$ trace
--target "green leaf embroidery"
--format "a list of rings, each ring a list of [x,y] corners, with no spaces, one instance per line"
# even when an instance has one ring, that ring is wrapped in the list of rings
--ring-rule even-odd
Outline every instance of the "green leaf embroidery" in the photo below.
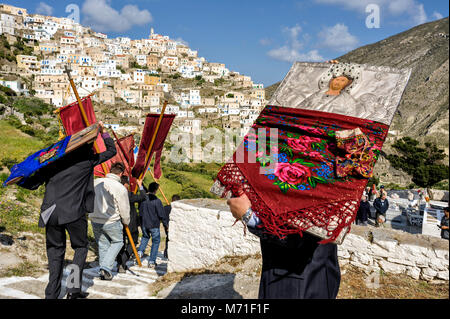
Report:
[[[312,177],[319,183],[327,183],[327,182],[323,177],[317,176]]]
[[[310,177],[308,177],[308,181],[310,185],[314,188],[316,187],[316,183],[315,179],[314,179]]]

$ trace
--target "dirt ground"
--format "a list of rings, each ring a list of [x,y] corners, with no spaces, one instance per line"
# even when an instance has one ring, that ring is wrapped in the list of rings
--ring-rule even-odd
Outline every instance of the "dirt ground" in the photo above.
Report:
[[[170,298],[183,298],[187,299],[198,298],[252,299],[257,298],[261,268],[261,255],[238,257],[225,257],[210,268],[181,273],[170,273],[160,276],[152,283],[148,287],[151,296],[159,299]],[[449,299],[449,282],[428,282],[420,280],[415,280],[405,275],[396,275],[380,273],[378,277],[378,285],[361,270],[352,266],[348,265],[341,268],[341,282],[338,299]],[[47,272],[47,260],[45,252],[45,238],[42,234],[22,233],[12,236],[2,233],[0,244],[0,277],[13,277],[39,276]],[[95,248],[91,248],[87,257],[88,266],[95,262],[96,258]],[[69,262],[73,256],[73,252],[68,241],[66,260]],[[164,238],[162,238],[160,251],[164,251]]]
[[[149,287],[151,294],[158,298],[237,298],[252,299],[257,298],[261,268],[261,255],[241,257],[226,257],[210,268],[183,273],[170,273],[161,277]],[[361,270],[350,265],[341,267],[341,283],[337,299],[449,299],[449,282],[428,282],[421,280],[415,280],[405,275],[396,275],[380,273],[378,279],[378,285],[375,285],[375,280]]]

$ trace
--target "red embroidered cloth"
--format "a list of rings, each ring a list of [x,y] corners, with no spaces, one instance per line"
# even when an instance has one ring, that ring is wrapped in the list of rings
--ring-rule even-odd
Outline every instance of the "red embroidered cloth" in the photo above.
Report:
[[[160,161],[164,143],[175,116],[174,114],[164,114],[147,163],[145,160],[147,152],[160,115],[158,114],[148,114],[146,119],[136,162],[131,173],[134,177],[138,178],[141,173],[148,169],[153,155],[155,153],[154,172],[154,177],[158,180],[161,176]]]
[[[377,160],[377,154],[381,148],[388,131],[388,125],[368,120],[318,111],[271,106],[266,106],[252,127],[255,131],[250,130],[229,162],[218,173],[217,180],[224,188],[223,197],[230,190],[235,197],[243,190],[252,202],[252,207],[268,232],[282,237],[288,234],[297,233],[301,234],[315,227],[322,229],[326,232],[321,243],[331,242],[337,239],[343,229],[348,229],[355,218],[360,199],[368,179],[356,173],[340,177],[336,173],[336,159],[346,158],[349,147],[337,147],[336,132],[360,129],[368,139],[370,150],[374,155],[373,162]],[[278,143],[270,146],[270,136],[278,138]],[[259,138],[263,130],[267,136],[265,144]],[[278,129],[271,133],[270,129]]]

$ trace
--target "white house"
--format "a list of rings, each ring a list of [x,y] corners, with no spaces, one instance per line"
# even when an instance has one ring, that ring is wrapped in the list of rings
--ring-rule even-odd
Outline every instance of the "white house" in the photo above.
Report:
[[[144,70],[142,70],[138,69],[133,72],[133,81],[136,83],[144,83],[145,75],[146,74]]]
[[[142,66],[146,66],[147,62],[147,55],[136,55],[136,63]]]
[[[96,77],[94,76],[82,76],[81,79],[81,87],[85,89],[86,91],[91,92],[92,92],[100,88],[99,85],[99,83]]]
[[[201,105],[201,101],[200,90],[193,90],[191,89],[189,93],[189,103],[192,107],[193,106]]]
[[[17,80],[13,81],[8,81],[1,79],[0,80],[0,84],[11,89],[17,93],[20,93],[25,92],[26,88],[26,87],[22,82]]]
[[[0,13],[0,34],[4,34],[3,33],[7,34],[14,35],[14,29],[15,23],[14,16],[7,14],[2,13],[1,15]]]

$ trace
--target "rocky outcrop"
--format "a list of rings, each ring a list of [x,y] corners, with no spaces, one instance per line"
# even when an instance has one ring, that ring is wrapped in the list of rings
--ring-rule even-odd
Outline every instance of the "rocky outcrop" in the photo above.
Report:
[[[422,142],[434,142],[449,155],[449,81],[448,77],[449,67],[449,43],[448,39],[449,17],[432,22],[423,24],[375,43],[358,48],[336,59],[342,62],[386,66],[398,68],[412,68],[412,73],[390,128],[390,134],[386,140],[382,150],[389,155],[394,151],[388,147],[397,139],[406,136],[412,137]],[[411,178],[402,172],[393,169],[387,160],[380,158],[374,170],[376,176],[385,183],[395,183],[402,186],[408,186]],[[266,99],[270,98],[281,82],[280,82],[266,88]]]
[[[238,223],[232,227],[234,220],[224,200],[196,199],[173,202],[170,218],[170,234],[168,272],[185,271],[204,268],[212,265],[225,256],[240,256],[254,254],[260,252],[259,239],[250,233],[244,236],[242,223]],[[400,274],[405,274],[415,279],[432,280],[449,280],[449,248],[448,241],[435,237],[413,234],[391,229],[358,226],[354,225],[342,244],[338,246],[338,254],[341,265],[350,264],[360,268],[369,273],[381,270],[387,273]]]

